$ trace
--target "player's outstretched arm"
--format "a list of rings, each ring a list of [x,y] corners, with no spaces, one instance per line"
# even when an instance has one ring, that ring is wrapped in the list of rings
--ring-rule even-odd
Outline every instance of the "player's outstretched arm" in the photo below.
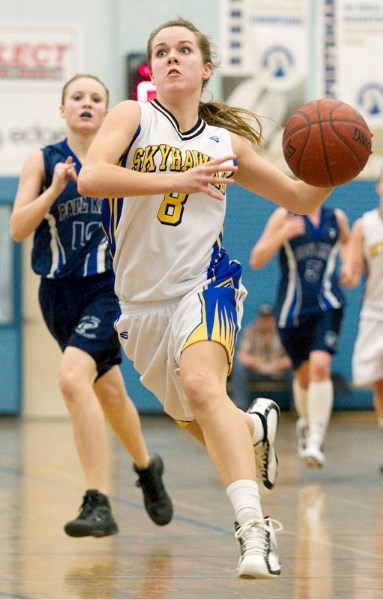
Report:
[[[236,182],[248,190],[265,198],[297,214],[308,214],[312,212],[323,203],[333,190],[333,188],[319,188],[311,186],[303,182],[291,178],[261,156],[254,150],[249,145],[244,139],[232,133],[233,147],[234,151],[237,156],[238,170],[235,178]]]

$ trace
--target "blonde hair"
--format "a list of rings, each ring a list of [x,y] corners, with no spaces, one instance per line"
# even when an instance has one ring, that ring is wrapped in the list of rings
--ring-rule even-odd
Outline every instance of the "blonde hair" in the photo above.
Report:
[[[79,79],[85,78],[93,80],[101,84],[104,89],[106,93],[106,107],[108,107],[109,101],[109,91],[105,84],[97,76],[88,74],[84,74],[78,73],[68,80],[63,86],[62,91],[61,104],[63,105],[65,101],[67,90],[70,84]]]
[[[206,102],[200,101],[198,113],[200,117],[210,125],[222,127],[249,140],[253,146],[259,146],[262,141],[262,125],[258,115],[249,110],[238,107],[234,107],[221,102],[209,101]],[[194,33],[205,64],[210,62],[215,68],[214,55],[211,42],[208,36],[200,32],[193,23],[181,17],[174,20],[170,20],[153,30],[149,37],[147,45],[147,59],[150,69],[152,60],[152,46],[154,38],[161,30],[171,27],[183,27]],[[207,81],[202,82],[202,90],[208,82]],[[255,123],[255,128],[251,123]]]

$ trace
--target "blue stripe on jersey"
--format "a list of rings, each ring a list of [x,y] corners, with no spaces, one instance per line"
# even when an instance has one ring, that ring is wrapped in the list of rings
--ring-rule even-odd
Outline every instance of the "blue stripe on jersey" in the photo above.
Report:
[[[124,199],[121,197],[119,198],[105,199],[102,204],[101,215],[102,228],[108,240],[110,253],[113,258],[116,250],[115,232],[121,217]],[[120,159],[118,165],[125,168],[130,147],[141,131],[141,125],[139,125],[131,143]]]
[[[223,272],[223,275],[229,267],[230,260],[228,255],[226,251],[222,246],[223,236],[222,230],[219,236],[213,246],[210,264],[207,270],[207,279],[216,279],[220,277]]]
[[[109,248],[112,257],[114,257],[116,249],[115,232],[121,217],[124,199],[122,198],[114,198],[110,199],[104,199],[102,206],[102,226],[105,234],[109,242]]]

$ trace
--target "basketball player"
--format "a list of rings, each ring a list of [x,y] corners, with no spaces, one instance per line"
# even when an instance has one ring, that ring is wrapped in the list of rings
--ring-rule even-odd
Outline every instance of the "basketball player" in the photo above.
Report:
[[[360,283],[363,274],[365,277],[363,299],[360,314],[358,333],[354,348],[352,360],[353,381],[355,386],[372,386],[374,407],[379,426],[383,431],[383,172],[376,185],[376,189],[379,199],[379,206],[373,210],[367,212],[355,222],[353,226],[343,273],[342,282],[346,287],[353,287]],[[383,474],[383,465],[380,470]]]
[[[293,382],[293,394],[298,417],[297,425],[298,453],[308,466],[321,467],[325,464],[324,441],[332,411],[334,391],[331,376],[331,357],[335,353],[343,315],[344,295],[338,284],[337,259],[340,247],[343,253],[349,238],[348,219],[342,210],[321,206],[304,216],[293,214],[284,208],[276,209],[267,223],[263,233],[251,252],[250,265],[255,269],[262,268],[278,251],[279,255],[280,275],[276,304],[276,320],[282,343],[291,359],[294,373]]]
[[[111,242],[116,289],[122,313],[115,325],[125,352],[140,373],[142,382],[162,401],[166,412],[204,443],[222,484],[234,508],[236,533],[242,551],[237,571],[240,577],[266,578],[279,576],[280,568],[273,521],[263,515],[259,495],[262,487],[274,487],[277,469],[273,442],[278,418],[278,407],[271,400],[257,400],[247,414],[235,406],[226,393],[227,376],[231,369],[236,338],[240,327],[245,290],[241,282],[242,268],[238,262],[230,260],[222,244],[222,230],[225,216],[226,186],[236,181],[254,192],[262,194],[276,202],[281,198],[288,209],[298,211],[312,210],[326,199],[332,189],[317,189],[291,179],[263,160],[252,146],[257,146],[261,138],[257,116],[216,102],[201,102],[201,94],[214,70],[210,41],[191,23],[181,18],[161,25],[150,35],[147,51],[152,80],[157,88],[157,98],[147,104],[129,100],[120,103],[110,111],[90,148],[79,179],[81,193],[110,198],[103,214],[104,225]]]
[[[107,241],[101,227],[101,204],[98,199],[81,196],[77,189],[77,178],[86,152],[107,112],[109,91],[98,78],[90,75],[76,75],[64,85],[60,110],[67,125],[67,138],[33,153],[26,160],[20,179],[10,223],[10,234],[18,243],[34,232],[32,268],[40,276],[39,301],[46,325],[63,352],[59,373],[59,384],[71,418],[75,442],[84,475],[86,489],[79,516],[65,525],[65,532],[73,537],[92,536],[101,537],[117,533],[118,527],[113,517],[107,494],[107,471],[105,415],[121,442],[132,458],[149,516],[158,525],[166,525],[172,519],[172,504],[162,482],[163,462],[159,455],[150,456],[142,434],[138,412],[127,394],[119,366],[121,359],[119,342],[113,324],[118,308],[113,286],[112,272]]]

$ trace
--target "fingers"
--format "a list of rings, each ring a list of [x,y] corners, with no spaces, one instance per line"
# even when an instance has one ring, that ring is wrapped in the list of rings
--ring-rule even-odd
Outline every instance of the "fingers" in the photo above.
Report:
[[[202,190],[204,191],[203,192],[210,197],[217,200],[222,201],[224,198],[223,194],[216,191],[211,185]]]
[[[238,169],[237,160],[235,155],[229,155],[215,159],[209,161],[202,166],[214,172],[218,173],[224,169],[223,173],[226,177],[231,175],[235,173]]]
[[[75,181],[77,180],[77,174],[75,170],[75,164],[72,157],[68,157],[65,162],[66,163],[59,163],[57,166],[57,175],[63,177],[67,179],[71,179]]]
[[[236,155],[228,155],[214,159],[209,160],[206,164],[207,165],[221,165],[227,162],[228,164],[227,166],[231,168],[231,167],[236,166],[236,162],[237,160]]]
[[[57,193],[61,193],[66,186],[69,180],[76,182],[77,180],[77,174],[75,170],[75,165],[73,157],[67,157],[65,161],[61,163],[57,163],[54,169],[54,174],[53,176],[52,185],[55,189]]]
[[[235,165],[236,157],[233,155],[228,155],[210,160],[182,173],[182,190],[191,193],[202,192],[214,199],[222,201],[224,197],[224,190],[223,186],[231,185],[235,183],[233,176],[239,168]]]

